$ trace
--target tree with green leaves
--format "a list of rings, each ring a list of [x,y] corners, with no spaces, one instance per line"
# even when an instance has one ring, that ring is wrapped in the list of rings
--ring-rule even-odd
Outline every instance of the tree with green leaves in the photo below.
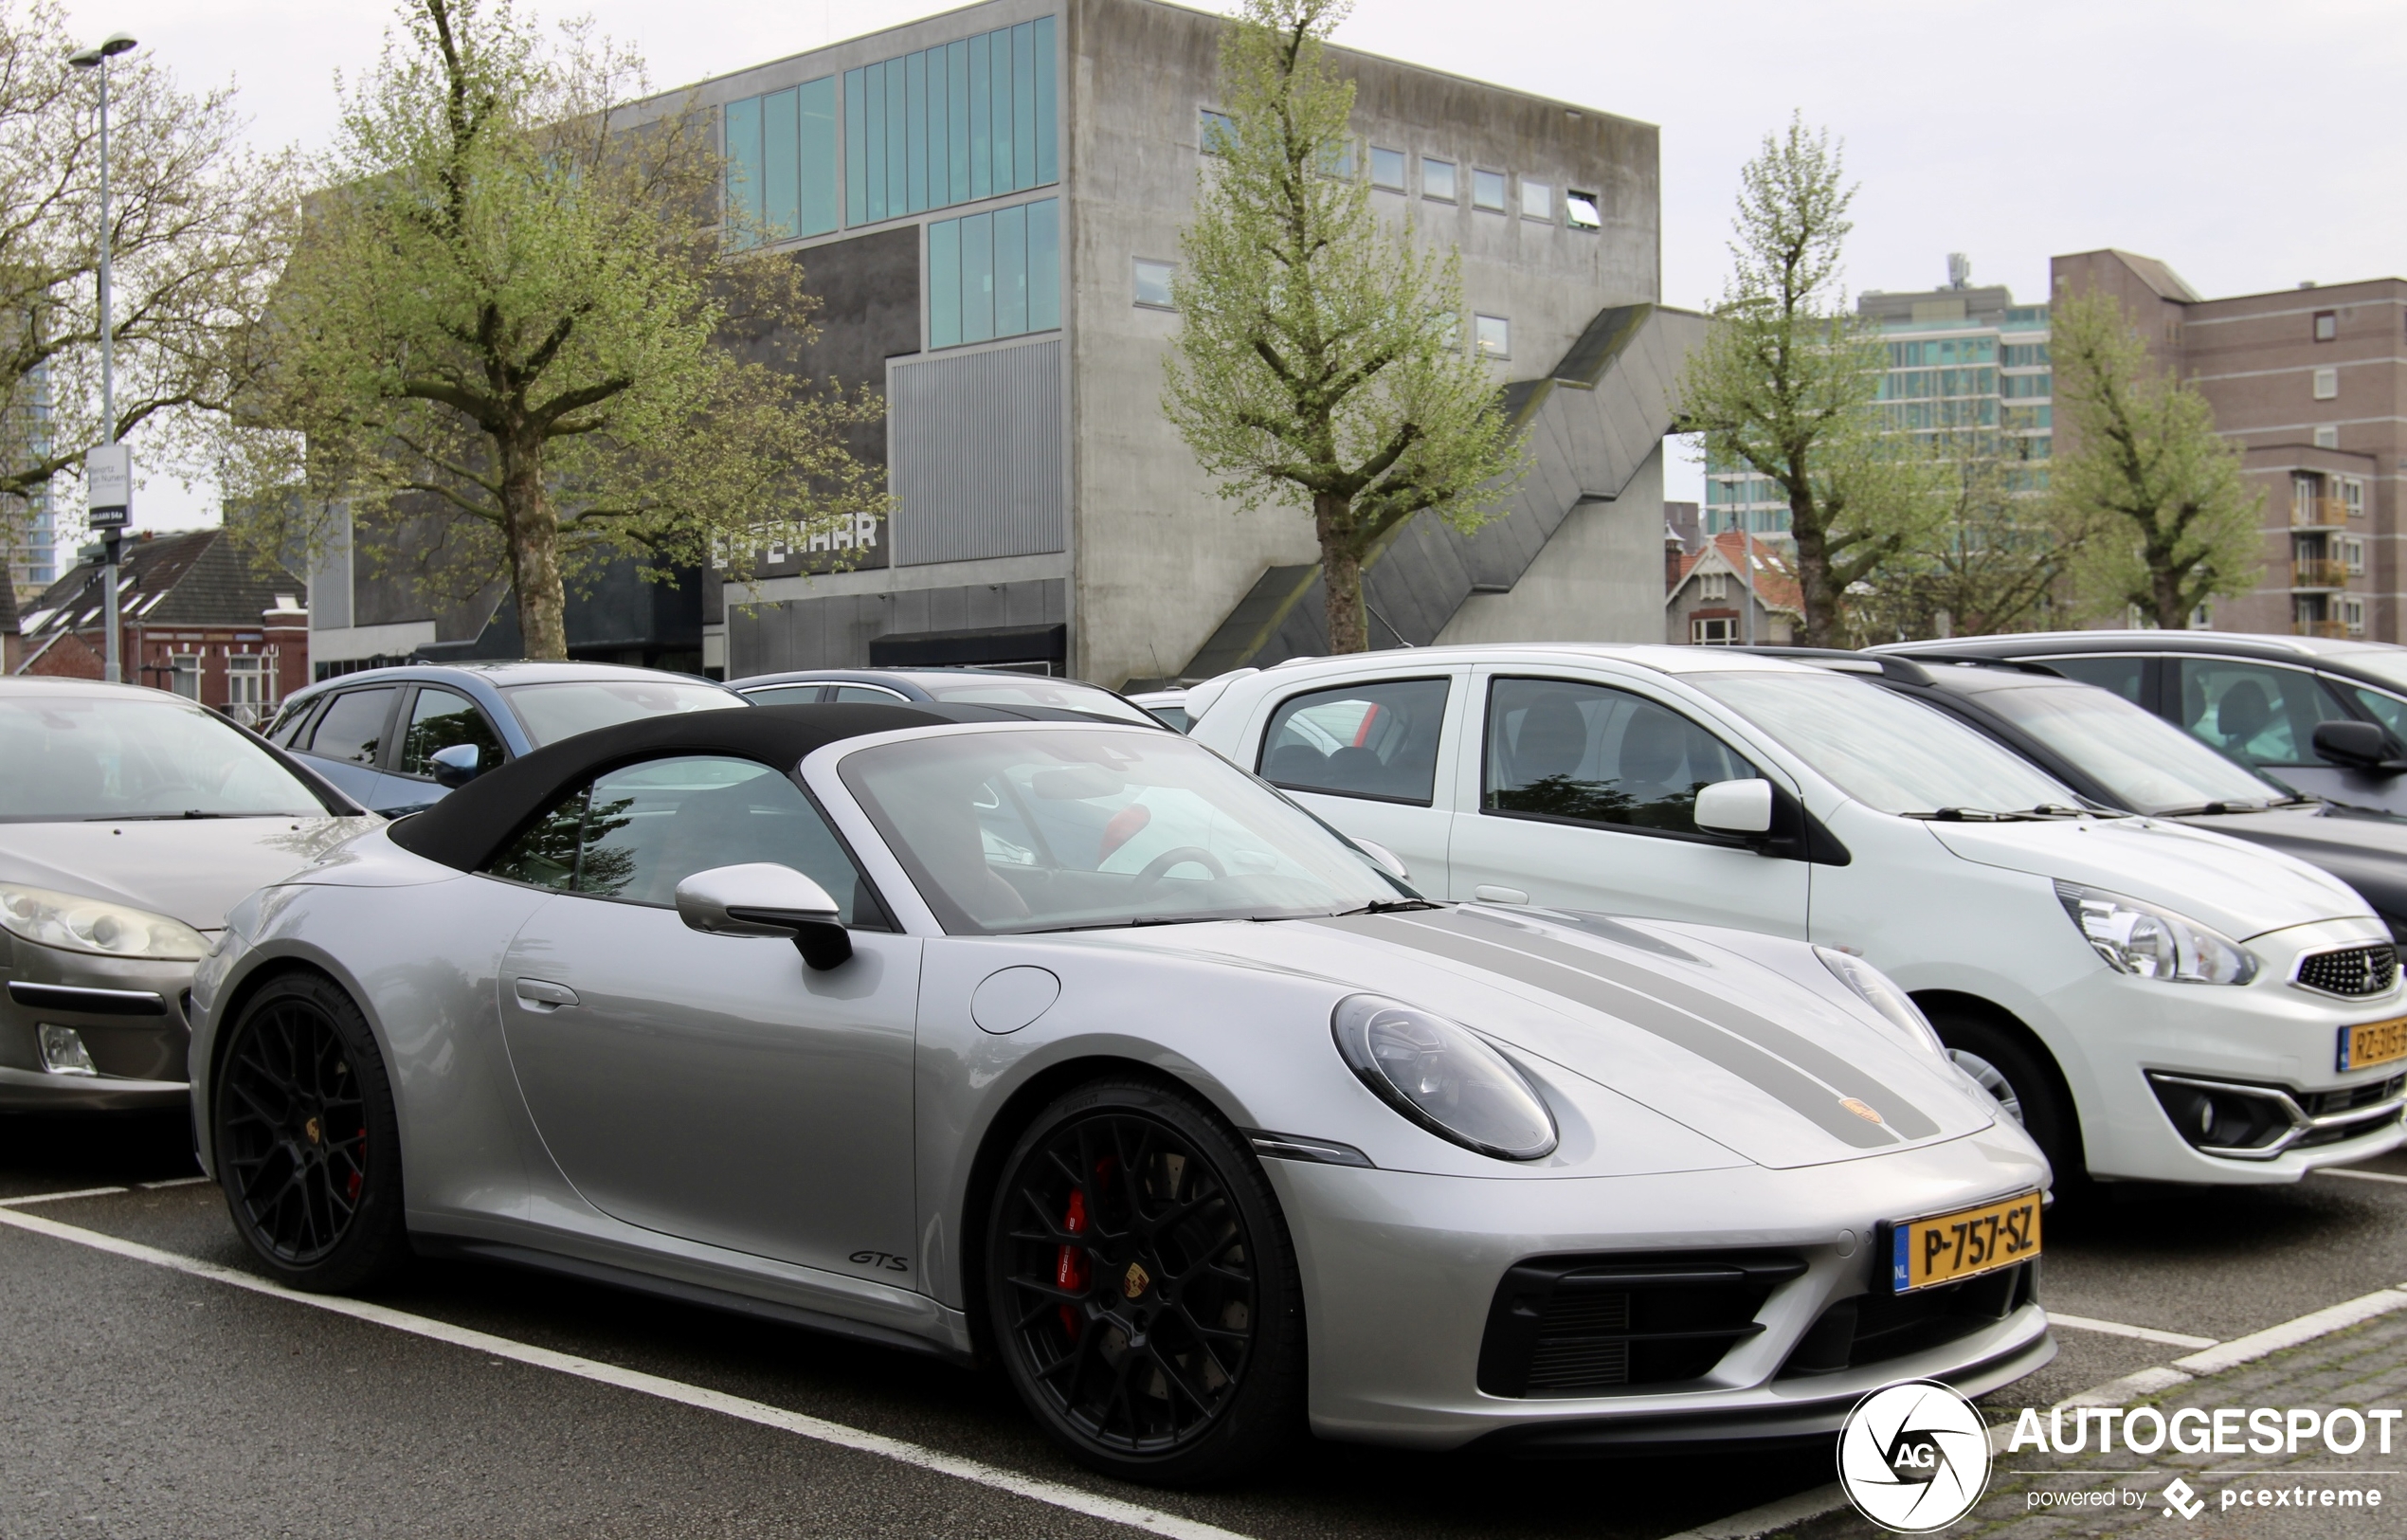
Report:
[[[2064,517],[2093,523],[2098,534],[2085,544],[2074,569],[2076,589],[2089,608],[2103,613],[2133,607],[2163,629],[2186,628],[2199,607],[2214,598],[2252,591],[2263,564],[2262,494],[2245,483],[2241,446],[2216,432],[2211,407],[2198,390],[2159,366],[2126,311],[2108,294],[2088,291],[2059,296],[2050,317],[2056,453],[2051,471],[2051,493]]]
[[[2013,453],[2020,440],[1977,431],[1943,435],[1928,448],[1942,514],[1919,546],[1901,553],[1866,590],[1851,596],[1848,631],[1855,645],[1946,635],[1986,635],[2042,628],[2060,613],[2068,596],[2068,574],[2085,545],[2090,529],[2032,486],[2034,463]]]
[[[348,97],[337,148],[319,168],[323,188],[303,206],[280,288],[255,336],[263,376],[226,444],[229,494],[248,493],[247,535],[263,549],[286,553],[336,539],[335,513],[435,520],[440,562],[424,580],[461,592],[507,575],[529,657],[565,657],[564,585],[593,563],[629,555],[648,578],[715,558],[740,580],[761,551],[883,506],[876,473],[845,451],[844,429],[881,411],[876,398],[812,385],[798,367],[814,307],[796,262],[745,250],[765,234],[720,213],[725,168],[707,112],[646,103],[637,62],[573,25],[548,41],[501,0],[407,0],[379,63]]]
[[[1877,399],[1887,357],[1876,331],[1846,310],[1838,277],[1855,188],[1845,184],[1840,149],[1795,116],[1783,136],[1766,136],[1761,154],[1743,169],[1731,249],[1734,267],[1706,341],[1687,361],[1680,395],[1685,428],[1701,436],[1710,464],[1746,467],[1775,483],[1787,502],[1801,589],[1805,645],[1840,645],[1850,590],[1873,582],[1903,554],[1927,547],[1942,513],[1929,458],[1910,434],[1892,432]]]
[[[1462,294],[1457,255],[1421,250],[1409,225],[1399,234],[1381,228],[1348,129],[1355,89],[1329,62],[1325,40],[1347,13],[1346,0],[1248,0],[1222,43],[1222,93],[1228,118],[1200,173],[1195,217],[1184,232],[1173,297],[1181,320],[1166,370],[1165,410],[1222,495],[1247,509],[1281,502],[1309,510],[1318,540],[1331,651],[1367,650],[1361,568],[1383,536],[1426,510],[1467,533],[1488,517],[1519,473],[1519,438],[1501,413],[1497,381],[1461,344]]]

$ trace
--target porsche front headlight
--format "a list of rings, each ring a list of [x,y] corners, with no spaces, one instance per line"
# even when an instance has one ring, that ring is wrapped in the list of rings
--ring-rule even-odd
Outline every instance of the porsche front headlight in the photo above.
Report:
[[[1439,1135],[1481,1153],[1508,1160],[1537,1160],[1554,1151],[1558,1132],[1546,1103],[1509,1060],[1479,1037],[1457,1023],[1384,997],[1359,993],[1341,1002],[1332,1014],[1332,1028],[1341,1056],[1366,1086],[1406,1117]]]
[[[199,932],[174,918],[125,905],[37,887],[0,882],[0,927],[28,941],[63,950],[111,956],[171,961],[196,961],[208,951],[208,943]]]
[[[1883,972],[1858,957],[1831,948],[1816,946],[1814,951],[1828,970],[1900,1031],[1911,1044],[1945,1060],[1948,1056],[1932,1024],[1906,992]]]
[[[2093,888],[2060,880],[2054,885],[2064,909],[2098,954],[2120,972],[2164,981],[2221,985],[2246,985],[2257,974],[2258,961],[2244,947],[2209,928],[2164,908]]]

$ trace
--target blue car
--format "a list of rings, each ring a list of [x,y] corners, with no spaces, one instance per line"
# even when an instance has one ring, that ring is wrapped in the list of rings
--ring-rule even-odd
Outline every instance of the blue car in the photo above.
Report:
[[[645,716],[749,706],[746,698],[710,680],[600,662],[523,662],[418,664],[370,669],[323,680],[287,698],[267,736],[357,802],[390,818],[424,808],[483,770],[576,734]]]

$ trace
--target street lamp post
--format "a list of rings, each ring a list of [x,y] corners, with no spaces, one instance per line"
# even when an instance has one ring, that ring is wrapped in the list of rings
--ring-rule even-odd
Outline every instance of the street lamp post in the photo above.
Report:
[[[103,405],[103,442],[86,456],[88,523],[102,534],[104,560],[104,678],[113,683],[122,680],[119,576],[122,533],[130,517],[131,469],[129,450],[118,444],[113,391],[113,328],[108,130],[109,60],[136,46],[136,41],[120,31],[68,56],[71,66],[99,71],[100,239],[98,294]]]

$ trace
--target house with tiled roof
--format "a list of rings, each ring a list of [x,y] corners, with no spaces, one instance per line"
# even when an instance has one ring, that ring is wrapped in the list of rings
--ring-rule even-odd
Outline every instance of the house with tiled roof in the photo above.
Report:
[[[221,528],[185,533],[142,532],[125,541],[119,571],[119,606],[125,681],[172,691],[251,724],[265,720],[284,696],[309,682],[308,621],[302,579],[280,568],[261,566]],[[97,679],[103,677],[103,583],[97,544],[81,551],[77,564],[21,615],[8,672]]]
[[[1666,642],[1676,643],[1790,645],[1802,627],[1801,594],[1791,558],[1783,548],[1737,532],[1724,532],[1690,550],[1681,550],[1676,535],[1667,539]],[[1748,625],[1748,609],[1753,611],[1753,628]]]

